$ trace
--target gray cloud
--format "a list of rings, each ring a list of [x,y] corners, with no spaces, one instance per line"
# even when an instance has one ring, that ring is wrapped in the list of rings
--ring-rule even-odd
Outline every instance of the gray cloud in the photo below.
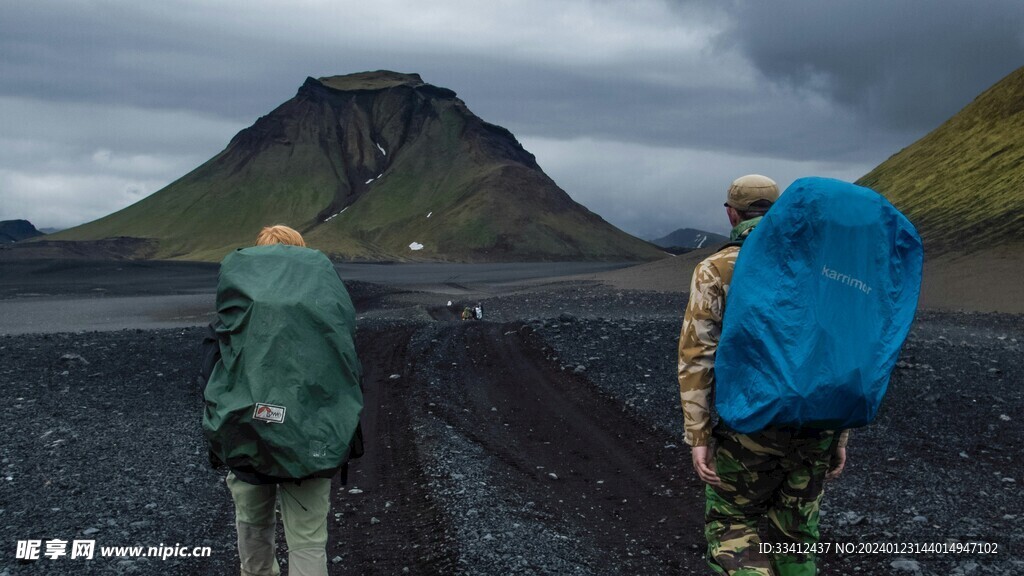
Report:
[[[643,144],[762,155],[799,160],[817,158],[864,160],[875,157],[869,149],[880,145],[892,147],[905,142],[897,136],[864,130],[855,115],[826,101],[789,93],[765,82],[758,86],[665,86],[623,81],[611,73],[598,77],[580,77],[567,70],[522,70],[515,68],[490,73],[517,79],[511,85],[494,81],[471,86],[460,93],[477,113],[490,120],[510,126],[519,135],[574,138],[586,137]]]
[[[733,5],[734,27],[721,36],[719,43],[739,46],[747,57],[771,80],[819,94],[854,111],[865,123],[918,135],[933,128],[971,101],[976,95],[1024,63],[1024,10],[1018,0],[993,0],[982,2],[962,2],[958,0],[849,0],[838,2],[804,2],[796,0],[769,2],[741,0]]]
[[[57,102],[0,97],[0,180],[0,220],[25,218],[42,227],[67,227],[103,216],[139,200],[199,165],[224,147],[227,136],[242,128],[241,124],[186,111],[130,108],[87,103]]]
[[[534,33],[503,30],[505,40],[493,43],[487,37],[465,39],[458,47],[439,37],[423,48],[415,44],[417,33],[406,31],[405,38],[360,30],[348,37],[345,27],[318,46],[288,33],[294,24],[260,34],[233,26],[217,27],[195,15],[174,18],[170,25],[164,4],[141,3],[103,12],[88,4],[46,9],[42,18],[36,5],[15,5],[0,23],[0,49],[11,56],[0,62],[0,74],[11,80],[0,87],[0,94],[60,101],[92,102],[133,107],[182,109],[250,121],[292,96],[306,75],[317,76],[380,68],[420,72],[427,81],[456,90],[484,119],[506,125],[517,133],[549,137],[594,137],[657,145],[688,146],[799,157],[855,154],[861,143],[850,121],[840,128],[844,136],[823,142],[795,135],[807,126],[837,120],[829,106],[807,107],[789,95],[767,94],[764,82],[750,81],[750,65],[720,50],[712,53],[710,42],[727,21],[717,11],[689,9],[686,13],[665,12],[676,21],[634,23],[639,33],[624,25],[626,37],[613,37],[620,19],[632,12],[627,5],[596,23],[594,33],[549,38],[547,44],[535,44]],[[186,3],[177,6],[186,15],[193,6]],[[645,32],[646,39],[630,35]],[[777,138],[783,130],[791,137]]]
[[[40,0],[0,6],[0,218],[31,216],[40,225],[67,225],[113,211],[184,174],[222,148],[235,133],[292,96],[305,78],[385,68],[421,74],[426,81],[455,90],[485,120],[509,127],[538,157],[539,163],[578,201],[633,233],[682,226],[721,227],[719,193],[725,183],[745,172],[763,171],[782,182],[810,172],[853,179],[938,124],[1022,61],[1021,12],[1010,0],[979,3],[886,1],[848,2],[617,2],[524,0],[512,6],[457,0],[438,4],[402,1],[307,3],[295,8],[267,0],[217,4],[199,1],[73,3]]]
[[[730,181],[743,174],[756,173],[771,175],[783,189],[798,177],[814,175],[854,180],[871,168],[871,164],[798,161],[756,156],[743,156],[709,150],[688,150],[609,141],[531,139],[524,141],[525,145],[543,159],[545,170],[575,198],[620,228],[635,235],[652,237],[664,235],[680,227],[689,226],[725,234],[729,226],[722,204]]]

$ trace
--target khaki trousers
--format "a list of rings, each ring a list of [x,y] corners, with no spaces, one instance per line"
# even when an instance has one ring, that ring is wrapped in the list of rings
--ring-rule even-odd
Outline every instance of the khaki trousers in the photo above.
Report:
[[[279,503],[288,549],[289,576],[327,576],[327,518],[329,510],[330,479],[309,479],[296,483],[285,483],[278,485],[253,485],[240,480],[229,472],[226,482],[235,504],[239,552],[242,576],[278,576],[281,571],[275,555],[276,508]]]

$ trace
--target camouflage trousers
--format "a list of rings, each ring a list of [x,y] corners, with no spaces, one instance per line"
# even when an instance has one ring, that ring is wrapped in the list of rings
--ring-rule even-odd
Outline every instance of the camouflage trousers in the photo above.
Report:
[[[734,432],[720,425],[715,428],[715,462],[722,486],[715,488],[706,485],[705,533],[708,543],[708,563],[716,573],[734,576],[812,576],[816,574],[816,560],[813,554],[790,554],[774,553],[767,544],[816,543],[819,538],[819,507],[823,491],[824,478],[829,465],[834,432],[771,429],[749,435]],[[758,523],[766,519],[763,539],[758,533]]]

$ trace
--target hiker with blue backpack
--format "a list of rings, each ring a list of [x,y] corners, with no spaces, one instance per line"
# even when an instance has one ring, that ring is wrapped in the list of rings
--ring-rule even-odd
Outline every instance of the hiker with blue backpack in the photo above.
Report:
[[[686,443],[692,447],[692,464],[705,486],[705,532],[708,564],[718,574],[793,576],[815,575],[819,512],[825,480],[837,478],[845,466],[849,429],[868,424],[876,414],[901,347],[910,328],[920,288],[922,252],[920,239],[909,221],[876,192],[834,179],[807,178],[796,181],[780,196],[776,182],[758,174],[735,179],[728,191],[725,209],[733,229],[728,244],[695,267],[679,343],[678,373]],[[760,520],[766,519],[764,534],[757,533]],[[712,426],[712,401],[719,420]]]

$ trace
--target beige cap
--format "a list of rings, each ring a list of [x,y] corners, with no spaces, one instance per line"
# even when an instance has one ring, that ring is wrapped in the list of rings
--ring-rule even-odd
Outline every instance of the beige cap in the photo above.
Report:
[[[738,210],[748,210],[752,204],[760,200],[766,200],[772,204],[779,198],[779,189],[775,181],[765,176],[754,174],[750,174],[734,180],[728,191],[726,204]]]

